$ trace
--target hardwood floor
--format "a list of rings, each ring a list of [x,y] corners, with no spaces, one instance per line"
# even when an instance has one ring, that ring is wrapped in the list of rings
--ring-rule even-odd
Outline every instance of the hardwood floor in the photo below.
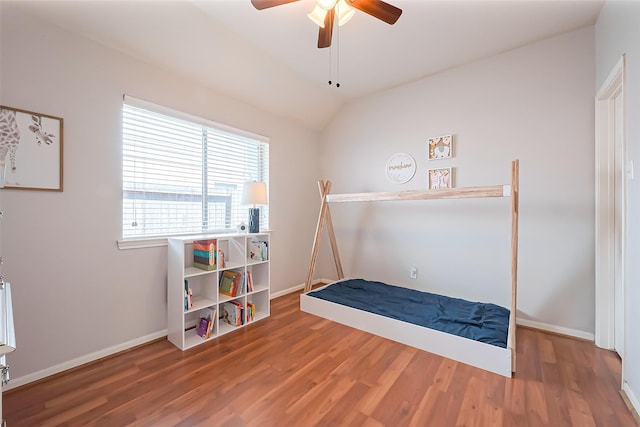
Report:
[[[4,394],[3,411],[10,427],[43,425],[150,426],[407,426],[417,427],[432,426],[637,426],[619,394],[621,362],[614,353],[597,348],[591,343],[522,328],[518,330],[518,372],[512,380],[300,312],[298,293],[272,300],[272,314],[270,318],[185,352],[162,340]]]

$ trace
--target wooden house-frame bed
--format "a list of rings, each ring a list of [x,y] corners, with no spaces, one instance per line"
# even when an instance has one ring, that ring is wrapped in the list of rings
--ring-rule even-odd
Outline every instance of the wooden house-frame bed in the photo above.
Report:
[[[473,366],[505,376],[510,378],[516,367],[516,338],[517,290],[518,228],[519,161],[515,159],[512,163],[512,175],[510,185],[502,185],[445,189],[424,191],[416,190],[393,192],[338,194],[330,194],[331,181],[318,183],[322,200],[304,292],[301,296],[300,303],[301,310],[343,324]],[[329,207],[330,203],[394,201],[467,198],[498,198],[511,197],[511,298],[507,339],[505,348],[421,326],[307,295],[311,290],[311,284],[319,250],[321,232],[326,226],[339,280],[345,279],[339,255]]]

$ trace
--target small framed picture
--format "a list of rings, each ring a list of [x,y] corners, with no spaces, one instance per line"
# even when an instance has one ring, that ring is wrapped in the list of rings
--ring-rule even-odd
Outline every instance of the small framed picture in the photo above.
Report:
[[[447,189],[453,188],[453,170],[450,166],[445,168],[429,169],[428,172],[428,187],[430,190]]]
[[[428,143],[428,159],[431,160],[443,159],[452,158],[453,154],[453,140],[452,135],[446,135],[433,138],[429,138]]]

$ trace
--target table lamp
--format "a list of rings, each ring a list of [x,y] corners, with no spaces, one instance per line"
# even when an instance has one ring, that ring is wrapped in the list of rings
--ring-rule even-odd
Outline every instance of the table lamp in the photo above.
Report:
[[[249,209],[249,233],[259,233],[259,226],[260,210],[255,205],[267,205],[267,193],[266,184],[262,182],[253,182],[245,182],[243,185],[243,190],[241,204],[246,205],[252,205],[253,207]]]

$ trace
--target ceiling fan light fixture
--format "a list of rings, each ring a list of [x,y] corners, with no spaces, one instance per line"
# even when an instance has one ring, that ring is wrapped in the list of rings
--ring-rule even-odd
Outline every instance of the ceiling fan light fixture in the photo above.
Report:
[[[318,5],[316,5],[311,13],[308,14],[309,19],[319,26],[319,27],[324,28],[324,24],[326,13],[327,15],[327,10],[326,10],[322,8]]]
[[[332,9],[336,4],[339,0],[316,0],[316,5],[323,9],[327,11]]]
[[[346,0],[340,0],[337,4],[337,10],[336,10],[338,17],[338,26],[342,26],[348,22],[352,18],[355,13],[355,9],[347,4]]]

